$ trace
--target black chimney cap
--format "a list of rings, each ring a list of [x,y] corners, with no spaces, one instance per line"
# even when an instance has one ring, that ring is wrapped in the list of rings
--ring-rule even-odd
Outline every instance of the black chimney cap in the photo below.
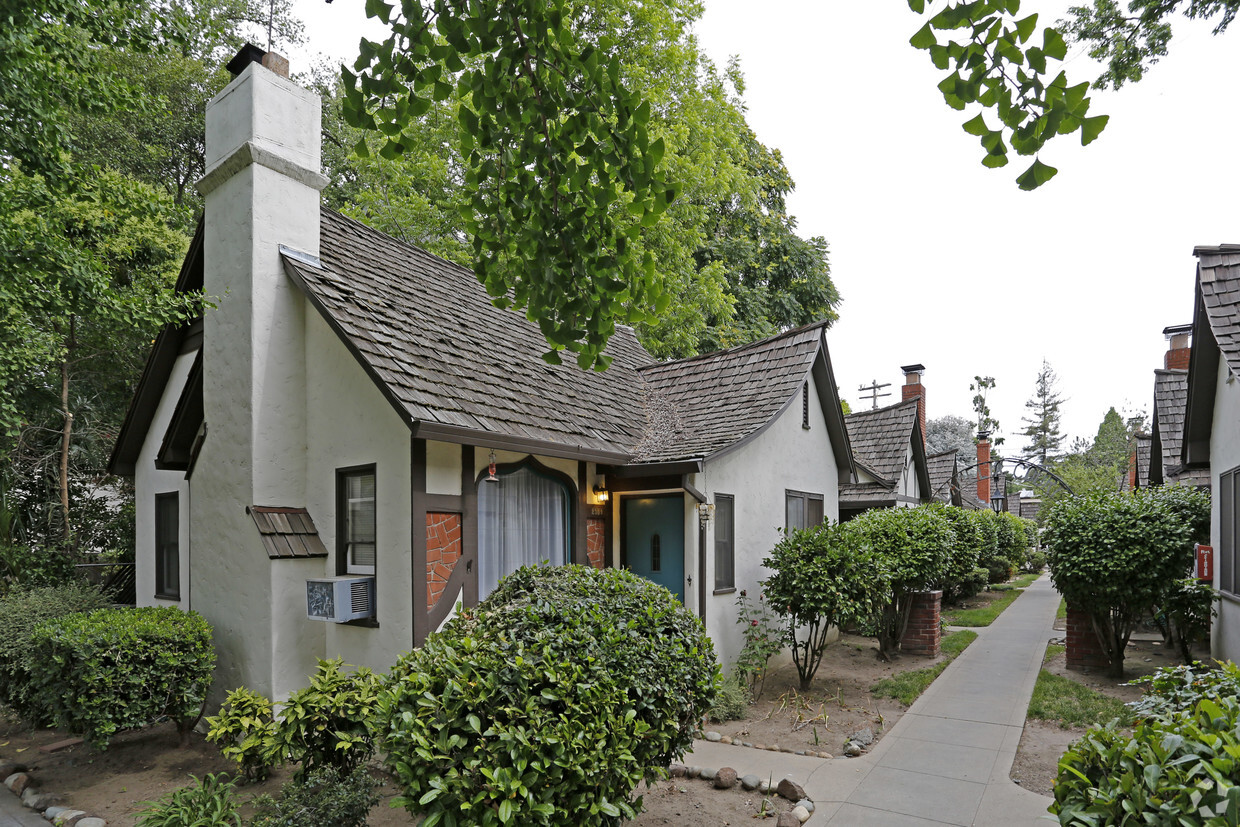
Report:
[[[250,63],[261,63],[267,51],[247,42],[229,62],[226,67],[233,77],[237,77]]]
[[[910,373],[921,373],[926,370],[925,366],[921,364],[914,364],[901,367],[902,372],[906,375]]]

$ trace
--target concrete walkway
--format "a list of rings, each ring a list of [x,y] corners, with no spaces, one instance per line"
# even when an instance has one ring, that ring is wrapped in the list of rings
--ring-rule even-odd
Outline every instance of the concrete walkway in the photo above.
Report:
[[[1009,775],[1022,732],[1025,716],[1052,627],[1059,598],[1045,575],[1025,591],[990,627],[977,629],[979,636],[933,683],[868,755],[853,759],[816,759],[698,741],[686,763],[714,767],[728,766],[777,781],[786,776],[800,782],[817,807],[808,825],[834,825],[898,827],[921,825],[979,825],[983,827],[1044,827],[1057,821],[1046,812],[1052,799],[1029,792],[1010,780]]]
[[[0,827],[48,827],[49,822],[45,820],[37,813],[23,806],[17,796],[13,795],[7,788],[0,788]]]

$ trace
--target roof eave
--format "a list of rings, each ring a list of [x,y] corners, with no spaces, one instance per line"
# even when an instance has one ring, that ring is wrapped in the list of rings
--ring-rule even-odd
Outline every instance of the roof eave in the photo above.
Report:
[[[1181,447],[1181,457],[1184,467],[1190,469],[1200,469],[1209,467],[1211,436],[1221,354],[1205,311],[1199,273],[1195,288],[1195,302],[1193,324],[1193,345],[1188,372],[1188,390]],[[1156,452],[1151,449],[1151,466],[1155,461],[1154,456]],[[1157,429],[1154,429],[1154,439],[1158,440]]]

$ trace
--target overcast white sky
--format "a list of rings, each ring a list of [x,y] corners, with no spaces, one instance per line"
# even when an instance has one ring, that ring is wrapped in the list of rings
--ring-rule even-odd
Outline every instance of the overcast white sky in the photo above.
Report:
[[[877,378],[899,397],[900,365],[924,362],[929,416],[972,415],[968,386],[974,374],[993,375],[998,383],[989,400],[1013,451],[1023,444],[1020,421],[1044,357],[1060,376],[1065,431],[1091,438],[1107,409],[1151,410],[1153,369],[1162,365],[1164,326],[1191,322],[1195,245],[1240,241],[1236,212],[1240,181],[1236,152],[1240,110],[1236,105],[1240,31],[1212,38],[1209,26],[1176,19],[1170,54],[1139,84],[1095,95],[1092,111],[1113,116],[1101,138],[1085,149],[1075,137],[1057,139],[1041,157],[1061,172],[1034,194],[1019,191],[1013,181],[1028,161],[1018,157],[1002,171],[981,168],[981,146],[959,126],[969,115],[949,109],[935,87],[942,74],[906,42],[922,21],[900,0],[849,2],[810,0],[706,0],[706,13],[695,29],[704,51],[719,64],[738,54],[745,74],[749,123],[763,142],[779,149],[798,187],[789,204],[804,236],[824,236],[831,246],[832,275],[844,299],[840,320],[827,336],[842,396],[859,409],[859,386]],[[306,22],[310,51],[350,60],[366,24],[361,0],[297,0],[295,10]],[[1067,63],[1070,79],[1093,80],[1096,67],[1077,49]],[[1070,2],[1025,3],[1047,22],[1062,16]]]

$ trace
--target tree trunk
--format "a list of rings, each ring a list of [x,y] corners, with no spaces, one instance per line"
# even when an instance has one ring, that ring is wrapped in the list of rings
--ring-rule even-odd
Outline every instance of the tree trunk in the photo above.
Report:
[[[70,361],[76,344],[75,337],[75,317],[70,316],[68,338],[66,344],[66,351],[60,365],[61,385],[61,399],[63,421],[59,468],[59,490],[62,521],[62,538],[66,555],[70,552],[72,541],[72,530],[70,509],[69,466],[70,445],[72,436],[73,416],[69,404]]]

